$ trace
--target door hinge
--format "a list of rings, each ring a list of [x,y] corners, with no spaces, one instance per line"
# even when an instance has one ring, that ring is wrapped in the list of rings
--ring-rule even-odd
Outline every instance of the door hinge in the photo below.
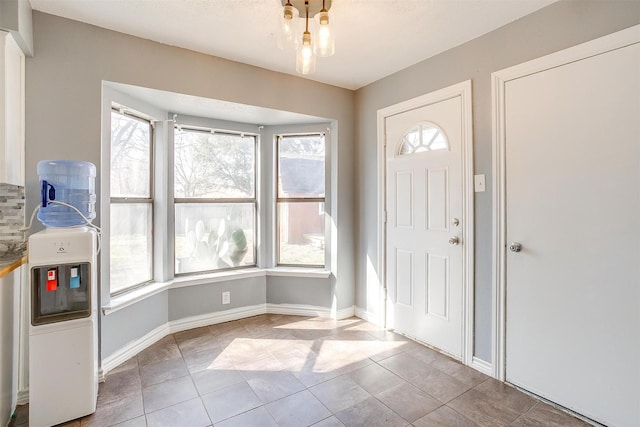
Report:
[[[382,214],[383,223],[386,224],[387,222],[387,211],[385,211],[387,210],[383,211],[383,216]]]

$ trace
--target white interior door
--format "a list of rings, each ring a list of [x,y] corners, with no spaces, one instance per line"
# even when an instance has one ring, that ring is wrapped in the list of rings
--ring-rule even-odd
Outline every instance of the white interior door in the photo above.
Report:
[[[434,346],[458,358],[462,357],[463,269],[463,232],[462,127],[462,96],[457,96],[390,116],[385,118],[386,142],[386,208],[387,214],[386,237],[386,281],[388,293],[387,322],[394,329]]]
[[[634,43],[616,49],[588,53],[585,57],[507,81],[504,88],[504,117],[506,165],[506,243],[520,242],[521,250],[510,246],[506,253],[506,380],[602,423],[613,426],[640,426],[640,44]]]

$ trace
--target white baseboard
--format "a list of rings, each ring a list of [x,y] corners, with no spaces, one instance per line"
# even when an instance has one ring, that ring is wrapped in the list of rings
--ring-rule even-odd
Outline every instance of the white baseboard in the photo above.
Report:
[[[384,322],[381,315],[372,313],[362,308],[355,306],[354,311],[356,316],[366,321],[379,326],[384,326]]]
[[[353,306],[342,309],[336,311],[335,319],[340,320],[349,318],[355,316],[355,308],[356,307]]]
[[[472,360],[471,367],[489,376],[493,376],[493,365],[490,363],[480,359],[476,357],[473,357]]]
[[[266,304],[258,304],[258,305],[242,307],[233,309],[196,316],[194,316],[169,322],[169,334],[171,334],[187,330],[216,324],[230,321],[242,319],[267,313],[266,312]]]
[[[354,310],[353,306],[335,311],[329,308],[316,306],[295,304],[266,304],[266,313],[273,314],[292,315],[314,317],[322,317],[331,318],[339,320],[345,319],[354,316]]]
[[[20,390],[18,391],[16,404],[19,405],[24,405],[28,403],[29,403],[29,390],[27,387],[26,389]]]
[[[102,375],[103,377],[111,370],[115,368],[124,362],[135,356],[140,352],[155,343],[169,334],[169,325],[165,323],[165,324],[159,326],[142,337],[129,343],[112,354],[103,359],[102,364]]]

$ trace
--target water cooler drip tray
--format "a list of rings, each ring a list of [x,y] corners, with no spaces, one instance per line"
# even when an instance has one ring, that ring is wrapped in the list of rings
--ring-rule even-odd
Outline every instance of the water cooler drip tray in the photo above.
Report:
[[[31,269],[32,299],[31,322],[33,326],[81,318],[89,317],[91,313],[90,269],[90,263],[77,263],[73,264],[67,264],[35,267]]]

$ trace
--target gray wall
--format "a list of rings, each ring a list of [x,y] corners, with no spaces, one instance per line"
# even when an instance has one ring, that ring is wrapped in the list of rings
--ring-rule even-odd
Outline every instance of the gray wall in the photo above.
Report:
[[[267,276],[266,302],[272,304],[295,304],[315,306],[331,309],[334,295],[332,282],[331,278],[309,278],[287,277],[279,277]],[[337,306],[338,310],[345,307]]]
[[[247,307],[266,303],[266,278],[263,276],[225,282],[221,282],[204,285],[186,287],[169,290],[169,321],[178,320],[194,316],[204,315],[220,311],[243,307]],[[226,291],[230,291],[230,304],[222,306],[221,301],[221,294]]]
[[[356,305],[374,313],[379,311],[379,291],[372,278],[379,269],[377,262],[377,190],[375,184],[378,178],[376,155],[377,144],[376,123],[377,110],[471,78],[473,86],[473,132],[475,148],[474,158],[475,174],[486,174],[487,192],[476,193],[475,204],[475,288],[475,355],[484,361],[491,361],[491,329],[492,301],[491,291],[492,245],[492,196],[491,179],[492,161],[491,118],[491,73],[640,23],[640,1],[594,1],[584,0],[559,2],[492,32],[371,84],[356,91],[357,133],[357,152],[356,159],[358,204],[357,209],[358,224]],[[368,258],[373,266],[367,266]]]
[[[156,328],[165,325],[168,321],[168,293],[165,291],[145,299],[135,304],[124,308],[101,318],[101,349],[102,361],[106,357],[111,355],[126,345],[135,341]]]
[[[348,90],[145,40],[39,12],[33,12],[35,56],[26,60],[26,206],[29,211],[38,203],[37,161],[44,159],[77,159],[95,163],[100,177],[101,115],[101,93],[103,80],[299,113],[326,118],[338,122],[337,153],[334,188],[338,189],[334,221],[340,228],[339,240],[340,254],[337,258],[335,287],[327,286],[327,297],[334,289],[341,308],[352,305],[354,298],[354,170],[354,93]],[[182,316],[199,314],[202,308],[197,306],[190,310],[184,298],[186,290],[177,290],[164,293],[101,318],[103,359],[132,340],[143,336],[164,321]],[[206,288],[194,287],[195,294],[204,291],[220,293],[219,284]],[[97,181],[96,189],[99,194],[103,190]],[[262,290],[262,303],[267,298]],[[99,216],[94,222],[100,224]]]

